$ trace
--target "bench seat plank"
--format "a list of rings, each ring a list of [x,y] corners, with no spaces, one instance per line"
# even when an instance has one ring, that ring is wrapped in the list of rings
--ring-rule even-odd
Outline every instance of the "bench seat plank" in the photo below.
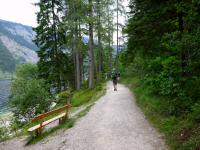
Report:
[[[55,121],[61,118],[66,116],[66,113],[63,113],[55,117],[43,122],[42,125],[42,127],[47,125],[50,124],[50,123]],[[32,127],[28,129],[28,132],[32,132],[40,128],[40,124],[37,125]]]
[[[28,129],[28,132],[32,132],[40,128],[40,124],[37,125],[32,127]]]
[[[44,122],[43,122],[42,126],[45,126],[52,122],[54,122],[54,121],[66,116],[66,113],[63,113],[55,117]]]

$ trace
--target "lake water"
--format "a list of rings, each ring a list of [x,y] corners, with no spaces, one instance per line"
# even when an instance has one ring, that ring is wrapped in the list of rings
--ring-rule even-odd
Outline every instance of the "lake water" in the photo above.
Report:
[[[4,113],[8,111],[8,104],[9,100],[8,102],[9,97],[10,87],[10,80],[0,80],[0,114]]]

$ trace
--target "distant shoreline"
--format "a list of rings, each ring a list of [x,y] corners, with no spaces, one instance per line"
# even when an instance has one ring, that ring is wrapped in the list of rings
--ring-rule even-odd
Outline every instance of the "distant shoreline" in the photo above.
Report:
[[[0,90],[0,97],[1,95],[0,100],[0,118],[1,120],[2,116],[8,116],[5,114],[9,114],[11,112],[9,104],[9,100],[10,90],[11,79],[9,78],[0,78],[0,87],[1,85]]]
[[[12,80],[12,78],[0,78],[0,81],[8,80]]]

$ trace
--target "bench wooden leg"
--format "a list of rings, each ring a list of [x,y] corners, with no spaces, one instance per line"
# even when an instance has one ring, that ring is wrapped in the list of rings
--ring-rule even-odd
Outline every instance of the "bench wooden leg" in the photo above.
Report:
[[[36,130],[36,136],[37,136],[41,135],[42,131],[42,128],[40,128]]]
[[[63,123],[62,122],[62,118],[59,119],[59,124]]]
[[[60,118],[59,119],[59,124],[63,123],[65,119],[64,117]]]
[[[65,116],[59,119],[59,124],[63,123],[66,119],[67,121],[67,116]]]

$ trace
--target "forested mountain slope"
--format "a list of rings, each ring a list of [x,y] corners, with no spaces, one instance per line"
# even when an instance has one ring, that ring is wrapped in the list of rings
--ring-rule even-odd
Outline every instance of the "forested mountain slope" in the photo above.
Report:
[[[21,24],[9,22],[8,21],[0,20],[0,70],[4,72],[12,72],[15,70],[16,64],[27,63],[35,63],[39,60],[36,53],[37,47],[32,41],[35,37],[35,33],[30,26],[26,26]]]

